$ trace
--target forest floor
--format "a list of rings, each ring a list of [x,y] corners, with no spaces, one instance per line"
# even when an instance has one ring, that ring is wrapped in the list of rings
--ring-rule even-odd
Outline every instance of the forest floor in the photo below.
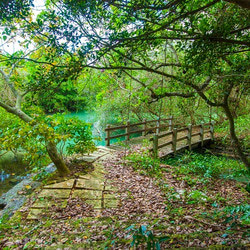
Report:
[[[129,249],[134,245],[138,249],[153,249],[153,246],[163,249],[181,248],[186,249],[213,247],[213,249],[249,249],[250,232],[249,224],[242,223],[244,216],[249,216],[249,206],[247,215],[244,209],[249,204],[250,198],[244,184],[233,180],[218,178],[200,178],[196,175],[182,173],[177,167],[143,157],[140,147],[134,146],[129,150],[114,152],[101,160],[102,170],[98,173],[99,182],[104,183],[101,198],[101,203],[97,206],[88,202],[86,197],[74,194],[71,188],[65,205],[55,199],[53,205],[44,207],[42,211],[33,218],[29,217],[30,211],[39,198],[40,188],[30,195],[27,202],[9,221],[0,224],[0,249]],[[115,200],[115,206],[104,206],[103,197],[106,185],[113,195],[109,200]],[[74,173],[67,179],[79,180],[83,174],[78,163],[73,163]],[[85,175],[89,177],[98,168],[86,162],[85,167],[86,171]],[[133,153],[131,158],[125,158],[129,153]],[[80,190],[89,188],[81,186]],[[49,183],[45,185],[58,185]]]

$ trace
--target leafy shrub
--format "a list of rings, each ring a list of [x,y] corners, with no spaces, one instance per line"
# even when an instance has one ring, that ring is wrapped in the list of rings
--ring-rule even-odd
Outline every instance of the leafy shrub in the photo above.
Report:
[[[250,238],[250,227],[249,229],[250,221],[250,205],[248,204],[243,204],[236,206],[226,207],[224,210],[224,217],[226,217],[225,222],[226,223],[231,225],[226,229],[230,231],[234,229],[235,227],[235,230],[239,230],[240,227],[243,234],[243,235],[241,236]]]
[[[68,154],[78,153],[82,154],[85,153],[89,153],[95,151],[96,147],[92,137],[91,128],[90,124],[78,119],[79,118],[74,118],[66,119],[64,116],[60,115],[56,115],[56,121],[55,130],[57,134],[61,135],[61,140],[60,142],[64,145],[66,150]]]
[[[140,173],[143,174],[151,176],[161,176],[162,172],[161,171],[160,164],[159,160],[153,158],[148,155],[147,152],[137,152],[135,153],[129,154],[126,158],[134,169],[137,170],[141,170]]]
[[[187,153],[179,157],[171,158],[164,160],[167,164],[177,166],[176,172],[180,174],[186,174],[191,173],[206,178],[234,178],[238,176],[242,176],[243,175],[247,177],[248,173],[244,165],[235,160],[229,159],[225,157],[218,157],[207,153],[201,154],[191,152],[187,152]]]
[[[132,238],[131,247],[137,246],[136,247],[136,248],[141,245],[146,244],[148,250],[155,249],[160,250],[160,243],[169,239],[169,237],[157,237],[154,235],[153,234],[151,230],[147,230],[147,227],[144,225],[140,225],[139,228],[135,228],[133,224],[129,227],[125,229],[130,231],[128,235],[131,235],[132,233]]]
[[[62,115],[45,116],[41,115],[35,115],[33,120],[31,122],[27,123],[21,121],[18,123],[13,123],[3,129],[0,138],[0,150],[12,151],[21,150],[24,154],[24,160],[28,162],[32,166],[41,166],[48,163],[48,158],[46,158],[46,141],[52,141],[56,143],[61,150],[61,154],[70,153],[68,154],[79,153],[87,153],[95,151],[95,145],[92,139],[92,133],[91,135],[90,125],[76,118],[67,119]]]
[[[195,190],[191,191],[188,195],[188,200],[189,200],[188,202],[189,204],[203,202],[207,202],[209,199],[210,198],[206,196],[206,194],[198,190]]]
[[[246,115],[237,117],[235,120],[235,126],[236,132],[239,138],[241,138],[242,144],[245,150],[249,150],[250,146],[250,137],[249,130],[250,118],[249,114]],[[227,120],[223,122],[217,130],[217,132],[222,133],[225,135],[224,138],[225,139],[229,138],[229,121]]]

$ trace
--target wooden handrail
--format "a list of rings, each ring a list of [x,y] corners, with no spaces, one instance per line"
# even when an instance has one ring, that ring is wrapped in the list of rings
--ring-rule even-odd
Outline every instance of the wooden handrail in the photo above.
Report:
[[[209,139],[214,140],[214,123],[203,123],[195,125],[190,125],[186,127],[174,128],[173,121],[173,117],[164,119],[159,119],[147,121],[145,118],[143,122],[133,123],[127,122],[126,125],[121,125],[113,127],[108,126],[105,130],[107,135],[105,139],[106,141],[106,145],[109,146],[112,139],[124,137],[126,141],[130,140],[130,135],[137,133],[141,133],[145,136],[148,131],[152,131],[156,134],[148,140],[153,142],[153,147],[148,150],[152,152],[155,157],[158,157],[158,153],[159,149],[163,148],[171,144],[171,153],[176,154],[178,150],[185,148],[192,149],[192,145],[195,144],[200,143],[201,147],[205,143],[203,142]],[[117,135],[111,135],[111,132],[119,130],[120,129],[125,129],[125,132]],[[161,128],[168,128],[170,132],[159,134]],[[166,141],[160,144],[159,139],[163,139],[168,137],[168,141]],[[182,142],[186,141],[185,145],[178,146],[178,143]],[[195,136],[199,136],[198,141],[193,141]],[[160,124],[164,121],[169,121],[169,124]],[[209,132],[209,137],[205,137],[203,136]],[[153,126],[147,126],[152,123],[157,123]],[[142,129],[138,128],[138,126],[142,126]],[[171,135],[172,139],[170,141],[169,138]],[[136,127],[136,130],[131,128]]]
[[[142,133],[145,136],[149,130],[158,133],[159,133],[161,129],[166,128],[171,129],[173,122],[173,117],[171,116],[172,117],[152,120],[148,120],[144,119],[142,122],[134,123],[130,123],[128,120],[127,124],[111,127],[109,124],[105,130],[106,132],[106,136],[105,140],[106,142],[106,146],[110,146],[111,140],[125,136],[127,141],[130,140],[130,135],[138,133]],[[122,133],[118,135],[110,135],[112,134],[110,133],[121,129],[125,129],[125,133]],[[132,129],[133,127],[137,127],[143,125],[143,129]],[[152,123],[155,123],[155,126],[151,126]],[[162,123],[168,121],[170,123],[166,123],[162,124]]]
[[[201,147],[202,146],[204,145],[204,135],[209,132],[209,138],[208,136],[205,140],[214,140],[214,123],[212,122],[210,123],[203,123],[196,125],[190,125],[184,128],[179,129],[175,128],[171,132],[165,133],[162,135],[155,136],[149,141],[153,141],[153,147],[149,149],[150,153],[152,151],[154,156],[158,158],[158,150],[169,145],[172,145],[171,152],[175,155],[177,151],[184,148],[188,148],[190,151],[192,148],[192,137],[199,136],[199,140],[194,142],[193,143],[194,144],[200,143]],[[161,145],[159,142],[159,138],[160,139],[172,135],[172,140],[165,142],[164,141]],[[186,139],[186,144],[179,147],[177,145],[178,142],[185,141]],[[181,137],[178,137],[178,133],[185,132],[183,131],[187,131],[186,135],[181,134]],[[209,129],[204,129],[205,126],[209,126]],[[196,132],[198,127],[200,132]],[[193,130],[195,127],[196,131]]]

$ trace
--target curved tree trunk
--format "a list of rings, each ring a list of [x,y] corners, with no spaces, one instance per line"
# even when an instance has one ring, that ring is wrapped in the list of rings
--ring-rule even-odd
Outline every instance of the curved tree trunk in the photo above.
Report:
[[[236,4],[244,8],[250,9],[250,0],[225,0],[225,1]]]
[[[51,142],[52,141],[47,141],[46,144],[46,148],[50,158],[55,165],[57,169],[60,176],[64,176],[68,174],[70,172],[65,163],[59,154],[57,149],[55,143]]]
[[[234,119],[229,106],[228,103],[228,101],[226,100],[223,106],[222,106],[229,121],[229,126],[230,134],[233,145],[235,148],[240,158],[244,164],[247,168],[250,173],[250,161],[249,161],[247,156],[244,154],[242,149],[238,138],[236,134],[235,129]]]

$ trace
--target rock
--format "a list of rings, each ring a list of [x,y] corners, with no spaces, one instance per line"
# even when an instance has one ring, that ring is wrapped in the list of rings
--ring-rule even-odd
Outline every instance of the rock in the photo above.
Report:
[[[17,184],[11,189],[0,197],[0,204],[4,204],[2,205],[3,209],[0,212],[0,219],[1,219],[3,215],[7,214],[9,218],[10,217],[14,214],[14,212],[20,208],[25,202],[27,200],[26,195],[26,190],[25,187],[29,186],[31,191],[41,185],[42,183],[37,181],[33,181],[32,177],[36,175],[33,175],[35,174],[28,176],[28,178],[23,180]],[[51,173],[57,169],[51,164],[45,168],[46,172]]]
[[[0,206],[0,210],[4,209],[6,205],[5,203],[1,203]]]
[[[16,178],[11,178],[10,180],[9,178],[9,183],[13,184],[14,185],[15,185],[20,181]]]

